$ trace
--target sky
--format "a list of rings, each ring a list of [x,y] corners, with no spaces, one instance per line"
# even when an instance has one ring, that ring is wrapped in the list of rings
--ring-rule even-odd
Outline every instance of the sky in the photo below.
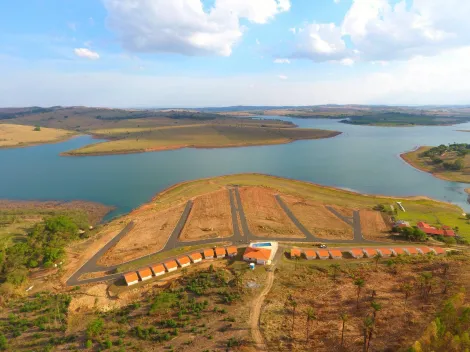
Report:
[[[79,105],[113,107],[188,107],[252,105],[386,104],[393,105],[470,104],[470,1],[458,0],[17,0],[0,2],[0,106],[74,106]]]

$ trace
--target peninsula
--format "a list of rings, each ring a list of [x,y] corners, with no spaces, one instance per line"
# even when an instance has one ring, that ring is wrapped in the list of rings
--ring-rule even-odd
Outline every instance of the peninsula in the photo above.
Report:
[[[413,151],[402,154],[401,157],[408,163],[414,167],[425,172],[431,173],[434,176],[441,179],[455,182],[470,183],[470,144],[451,144],[449,145],[441,145],[436,147],[424,146],[420,147]]]

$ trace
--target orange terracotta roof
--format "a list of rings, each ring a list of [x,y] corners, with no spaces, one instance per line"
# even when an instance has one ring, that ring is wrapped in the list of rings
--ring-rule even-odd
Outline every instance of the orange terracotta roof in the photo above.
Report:
[[[244,253],[243,257],[254,259],[269,260],[269,259],[271,255],[271,250],[263,248],[259,248],[247,247]]]
[[[342,252],[339,250],[331,250],[329,251],[332,257],[342,257]]]
[[[384,255],[390,255],[392,254],[390,249],[386,248],[379,248],[379,249],[383,256]]]
[[[427,253],[431,252],[431,249],[427,247],[418,247],[422,252],[423,254],[427,254]]]
[[[445,250],[443,248],[439,247],[433,247],[433,248],[437,254],[444,254],[445,252]]]
[[[365,248],[364,251],[366,253],[370,256],[376,255],[377,253],[376,249]]]
[[[405,249],[409,252],[407,253],[414,254],[418,254],[418,252],[416,248],[410,247]]]
[[[393,249],[397,255],[401,254],[405,254],[405,252],[403,248],[395,248]]]
[[[202,255],[199,253],[193,253],[189,255],[190,257],[193,261],[196,260],[202,259]]]
[[[206,249],[203,251],[204,257],[213,256],[214,256],[214,250],[212,249]]]
[[[180,265],[189,264],[190,264],[190,260],[189,257],[185,256],[181,257],[180,257],[177,259],[180,264]]]
[[[133,281],[138,281],[139,279],[136,272],[132,272],[124,274],[124,278],[126,282],[126,283],[135,282]]]
[[[175,260],[170,260],[172,261],[168,261],[164,263],[166,268],[168,269],[177,268],[177,264]]]
[[[326,250],[320,250],[316,253],[318,253],[319,257],[329,257],[329,252]]]
[[[224,248],[220,247],[216,247],[215,250],[216,255],[225,255],[226,253]]]
[[[155,264],[157,265],[152,265],[151,268],[152,269],[154,273],[158,273],[166,271],[165,270],[164,266],[161,264]]]
[[[150,268],[144,268],[139,270],[138,269],[138,273],[141,278],[144,277],[152,276],[152,272],[151,272]]]
[[[316,252],[313,250],[305,250],[304,252],[306,257],[316,257]]]
[[[236,247],[234,246],[230,246],[232,247],[228,247],[226,248],[228,255],[235,254],[239,253],[238,252]]]
[[[292,257],[300,257],[301,255],[301,251],[298,249],[294,249],[296,248],[292,249],[291,248],[290,255]]]
[[[364,254],[362,250],[360,249],[352,249],[351,252],[353,256],[363,256]]]

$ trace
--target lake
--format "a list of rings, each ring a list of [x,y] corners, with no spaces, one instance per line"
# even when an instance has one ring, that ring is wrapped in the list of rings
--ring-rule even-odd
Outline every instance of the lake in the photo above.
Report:
[[[115,216],[129,211],[152,198],[156,193],[178,182],[206,177],[235,173],[256,172],[297,179],[366,193],[403,196],[422,195],[454,203],[470,212],[470,208],[464,189],[470,185],[440,180],[413,168],[399,158],[399,154],[420,145],[435,145],[456,142],[469,142],[470,133],[458,132],[457,129],[470,129],[470,123],[453,126],[413,127],[376,127],[347,125],[334,120],[282,118],[300,126],[343,131],[342,135],[331,139],[300,141],[285,145],[218,149],[185,149],[150,153],[104,156],[74,157],[60,157],[59,153],[97,142],[89,136],[81,136],[62,143],[23,148],[0,150],[0,163],[3,167],[0,173],[0,198],[28,200],[87,200],[115,206],[116,210],[107,217]]]

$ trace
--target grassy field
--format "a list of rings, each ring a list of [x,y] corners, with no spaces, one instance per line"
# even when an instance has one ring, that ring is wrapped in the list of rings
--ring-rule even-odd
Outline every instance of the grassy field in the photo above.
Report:
[[[29,146],[39,144],[50,143],[62,141],[74,135],[74,132],[51,128],[42,128],[38,131],[35,131],[33,126],[26,126],[11,124],[0,124],[0,148],[5,148]]]
[[[204,148],[212,148],[280,144],[287,143],[297,140],[326,138],[336,136],[339,132],[309,129],[262,127],[258,122],[258,125],[237,125],[215,124],[189,125],[173,127],[121,129],[117,129],[93,131],[94,135],[104,138],[110,138],[114,140],[88,146],[68,152],[67,155],[96,155],[141,152],[183,148],[187,147]]]
[[[414,197],[406,198],[371,195],[364,195],[352,192],[313,184],[305,182],[258,174],[239,174],[192,181],[176,185],[156,196],[151,203],[155,209],[164,209],[173,205],[178,204],[198,195],[214,191],[224,186],[231,185],[268,187],[286,195],[291,195],[310,200],[332,205],[342,206],[353,209],[370,209],[379,204],[383,204],[387,206],[394,205],[396,201],[401,201],[406,210],[406,213],[399,211],[398,218],[410,221],[413,225],[420,221],[426,221],[431,224],[438,225],[442,224],[454,227],[459,227],[461,234],[470,239],[470,224],[462,215],[462,209],[449,203],[441,202],[424,197]]]
[[[446,170],[440,165],[436,165],[432,163],[430,158],[420,156],[420,154],[427,151],[433,147],[423,146],[415,150],[401,155],[404,160],[414,167],[423,171],[430,173],[438,178],[450,181],[466,183],[470,183],[470,154],[465,156],[463,159],[464,163],[464,168],[459,171],[452,171]],[[441,159],[447,162],[453,162],[458,159],[454,154],[448,153]]]

